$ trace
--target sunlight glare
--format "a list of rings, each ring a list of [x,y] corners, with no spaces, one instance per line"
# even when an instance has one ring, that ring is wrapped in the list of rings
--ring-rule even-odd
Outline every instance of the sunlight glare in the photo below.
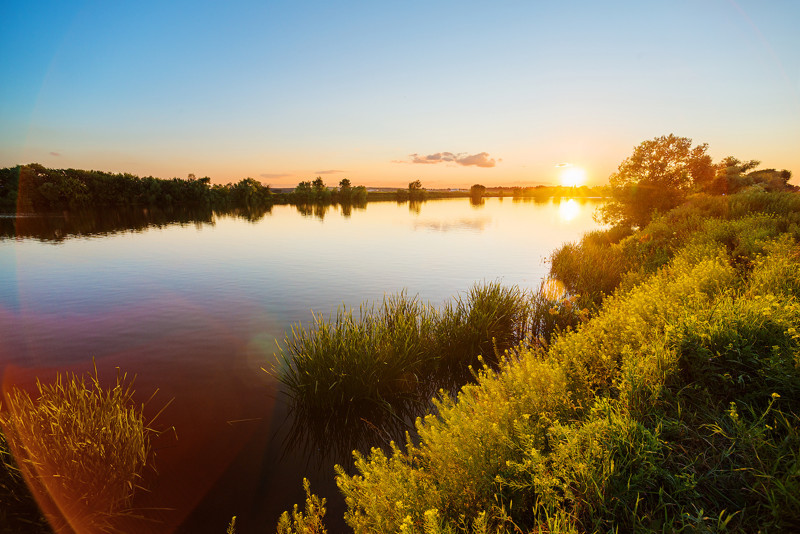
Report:
[[[559,216],[563,221],[567,222],[571,221],[576,218],[579,214],[581,209],[579,203],[574,199],[570,199],[566,200],[562,200],[559,206]]]
[[[567,187],[578,187],[582,185],[586,182],[586,174],[585,170],[579,167],[567,167],[561,171],[561,185]]]

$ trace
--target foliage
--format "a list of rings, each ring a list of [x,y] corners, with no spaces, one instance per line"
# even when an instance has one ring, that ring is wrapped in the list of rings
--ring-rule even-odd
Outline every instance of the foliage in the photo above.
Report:
[[[486,192],[486,187],[480,184],[473,184],[470,189],[470,197],[480,199]]]
[[[744,162],[730,156],[725,158],[717,165],[715,177],[711,182],[705,185],[704,189],[710,193],[719,195],[734,194],[747,188],[758,187],[768,192],[791,191],[795,188],[787,183],[791,177],[791,172],[786,170],[780,171],[772,169],[753,170],[760,165],[760,161],[752,160]]]
[[[574,298],[545,287],[530,295],[516,287],[504,287],[498,282],[480,283],[436,309],[404,294],[388,297],[379,305],[362,304],[357,313],[343,307],[327,318],[316,314],[312,328],[295,325],[278,353],[279,365],[271,370],[286,387],[294,414],[290,438],[293,442],[342,461],[355,449],[367,450],[370,445],[382,444],[386,447],[392,439],[401,439],[413,419],[431,408],[430,398],[439,389],[454,391],[474,379],[474,369],[486,364],[494,368],[522,343],[546,344],[553,334],[575,326],[588,317],[588,310],[579,310]]]
[[[600,211],[600,218],[603,222],[615,225],[643,226],[647,224],[655,211],[663,213],[679,205],[693,187],[701,186],[711,180],[714,171],[711,159],[706,153],[707,144],[691,147],[692,139],[670,135],[645,141],[634,148],[633,154],[623,161],[609,179],[611,199]]]
[[[15,389],[9,396],[8,410],[0,418],[7,440],[21,470],[51,521],[65,520],[72,525],[104,531],[113,528],[114,517],[128,513],[132,498],[150,456],[149,431],[145,425],[141,411],[132,405],[133,388],[125,376],[119,377],[113,388],[105,389],[101,386],[96,373],[85,377],[58,375],[52,384],[37,382],[38,398],[34,401],[27,392]]]
[[[303,410],[313,414],[336,412],[346,421],[351,410],[390,410],[417,399],[418,393],[417,384],[434,369],[429,348],[433,332],[432,310],[415,298],[409,298],[402,293],[392,297],[386,297],[379,306],[363,304],[356,313],[343,307],[327,319],[321,315],[314,315],[314,326],[308,330],[301,325],[294,325],[279,353],[280,368],[272,371],[288,388],[292,396],[298,399]]]
[[[459,374],[456,369],[466,369],[468,365],[479,365],[477,357],[482,356],[485,361],[495,365],[502,354],[518,345],[525,338],[528,321],[527,298],[518,287],[505,287],[496,281],[473,285],[466,295],[458,295],[444,305],[437,315],[435,331],[436,339],[435,351],[449,373]]]
[[[244,206],[249,207],[262,206],[274,201],[270,188],[251,178],[245,178],[235,184],[212,185],[208,177],[197,179],[192,173],[184,180],[176,178],[161,179],[150,176],[142,178],[128,173],[121,174],[73,169],[48,169],[36,163],[0,169],[0,208],[15,209],[21,212],[42,211],[97,207],[146,206],[172,207],[178,205],[212,205],[220,207]]]
[[[426,194],[426,190],[422,186],[420,180],[416,180],[408,183],[408,198],[411,200],[420,200],[425,198]]]

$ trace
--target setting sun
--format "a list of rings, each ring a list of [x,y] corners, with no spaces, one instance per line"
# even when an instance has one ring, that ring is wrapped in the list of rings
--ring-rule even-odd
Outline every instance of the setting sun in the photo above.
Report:
[[[586,174],[585,170],[579,167],[574,167],[570,166],[562,170],[560,180],[562,186],[569,187],[578,187],[584,185],[586,181]]]

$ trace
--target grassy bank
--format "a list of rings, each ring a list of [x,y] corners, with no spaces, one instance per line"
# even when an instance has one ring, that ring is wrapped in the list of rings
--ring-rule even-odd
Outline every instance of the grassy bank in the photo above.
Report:
[[[523,344],[494,368],[487,366],[456,395],[443,394],[435,401],[435,414],[417,420],[415,440],[355,456],[354,473],[337,466],[337,482],[347,502],[346,521],[355,532],[675,532],[679,531],[786,532],[800,529],[800,257],[800,200],[796,194],[752,190],[725,197],[698,196],[633,233],[613,229],[588,235],[579,243],[565,246],[554,254],[553,271],[575,298],[595,307],[592,318],[554,336],[550,343]]]

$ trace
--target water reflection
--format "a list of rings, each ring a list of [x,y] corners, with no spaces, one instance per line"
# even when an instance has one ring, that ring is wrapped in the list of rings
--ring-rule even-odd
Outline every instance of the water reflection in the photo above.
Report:
[[[150,227],[159,228],[175,225],[182,226],[193,225],[198,229],[216,224],[216,217],[229,216],[255,223],[272,214],[274,207],[270,205],[253,207],[243,207],[226,210],[212,209],[208,207],[140,208],[118,208],[111,210],[77,210],[46,214],[0,214],[0,238],[30,238],[51,242],[61,242],[71,237],[85,237],[106,236],[118,233],[141,232]],[[559,218],[566,222],[576,219],[581,213],[582,206],[586,204],[587,199],[569,199],[530,197],[514,197],[513,203],[555,204],[558,208]],[[490,218],[462,218],[456,220],[438,221],[414,221],[414,227],[446,232],[452,230],[468,229],[482,232],[490,222]],[[335,204],[327,203],[303,203],[294,206],[301,216],[323,221]],[[350,218],[354,211],[367,211],[367,202],[339,204],[341,210],[337,210],[343,218]],[[409,213],[420,216],[424,200],[415,199],[396,202],[398,206],[408,202]],[[486,205],[486,198],[468,198],[470,206],[481,211]]]
[[[571,221],[575,219],[580,213],[581,207],[578,202],[574,199],[570,199],[566,200],[562,200],[559,205],[559,216],[562,220],[567,221]]]
[[[455,230],[463,230],[482,231],[491,223],[492,219],[487,217],[480,218],[464,218],[454,221],[414,221],[413,226],[415,230],[419,229],[423,229],[443,232],[447,232]]]
[[[350,466],[354,449],[366,454],[373,447],[379,447],[388,451],[392,441],[402,443],[406,432],[413,432],[416,418],[432,412],[433,406],[430,400],[436,392],[431,387],[425,387],[415,390],[413,395],[389,406],[374,406],[366,403],[354,404],[343,414],[330,409],[317,414],[305,408],[302,402],[291,400],[286,421],[287,429],[283,445],[283,455],[299,451],[316,469],[337,464],[344,466]]]
[[[472,207],[477,209],[485,206],[485,200],[483,197],[477,196],[471,196],[470,199],[470,204]]]
[[[226,215],[247,220],[254,223],[271,213],[272,206],[247,207],[228,210],[213,210],[209,207],[183,206],[170,208],[143,207],[139,208],[116,208],[112,210],[74,210],[48,214],[14,214],[0,215],[0,238],[31,238],[43,241],[61,242],[70,237],[94,237],[107,236],[119,233],[141,232],[149,228],[162,228],[175,225],[180,226],[194,225],[197,229],[215,225],[215,216]]]

